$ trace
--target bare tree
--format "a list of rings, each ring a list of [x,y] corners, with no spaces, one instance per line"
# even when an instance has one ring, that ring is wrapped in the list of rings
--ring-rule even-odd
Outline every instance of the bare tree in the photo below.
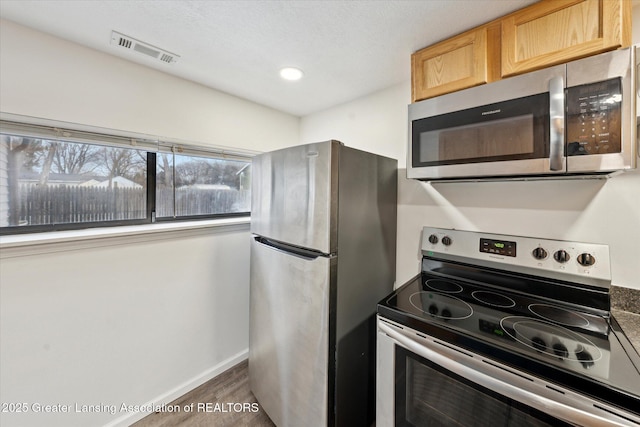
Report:
[[[163,178],[163,182],[165,187],[171,187],[173,184],[173,169],[169,160],[169,154],[166,153],[162,153],[158,155],[162,161],[161,171]]]
[[[31,151],[31,156],[38,140],[35,139],[15,136],[2,135],[2,143],[8,145],[8,151],[7,166],[8,168],[7,181],[9,200],[9,213],[8,224],[11,226],[19,225],[20,209],[20,202],[21,198],[19,182],[19,175],[24,163],[25,155]]]
[[[102,152],[103,156],[103,166],[107,169],[109,176],[109,187],[112,187],[113,178],[120,176],[130,179],[135,179],[139,171],[144,169],[146,165],[143,161],[144,157],[137,154],[137,150],[133,150],[124,148],[115,148],[105,147]]]
[[[89,144],[65,143],[63,142],[58,145],[53,161],[54,169],[57,173],[72,174],[77,174],[88,173],[94,170],[97,166],[96,162],[100,160],[100,148]]]
[[[47,155],[44,161],[40,174],[38,185],[42,186],[47,184],[51,168],[58,145],[58,142],[50,142],[47,151]]]
[[[234,188],[239,188],[239,178],[237,174],[240,169],[244,167],[246,163],[242,162],[236,162],[225,160],[193,157],[187,161],[181,162],[176,165],[176,186],[199,184],[216,184],[227,185]]]
[[[175,183],[176,187],[198,184],[202,184],[201,177],[205,177],[207,173],[208,167],[207,163],[202,160],[193,160],[182,162],[176,165],[176,174]]]

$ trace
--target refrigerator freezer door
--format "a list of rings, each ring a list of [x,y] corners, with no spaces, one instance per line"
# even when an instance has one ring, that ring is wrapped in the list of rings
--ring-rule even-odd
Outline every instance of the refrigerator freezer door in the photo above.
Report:
[[[339,141],[328,141],[327,142],[297,146],[256,156],[252,163],[252,199],[251,232],[278,241],[328,254],[336,251],[337,180],[338,154]]]
[[[249,378],[251,390],[274,423],[279,426],[327,426],[329,381],[331,367],[329,358],[331,278],[335,272],[336,257],[310,257],[286,252],[251,239],[251,248]]]

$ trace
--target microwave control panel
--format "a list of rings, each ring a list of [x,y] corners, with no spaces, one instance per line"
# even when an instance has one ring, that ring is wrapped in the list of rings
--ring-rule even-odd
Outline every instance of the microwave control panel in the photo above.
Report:
[[[621,107],[622,101],[621,78],[616,78],[605,81],[577,86],[568,88],[566,97],[567,107],[567,155],[571,156],[616,153],[621,152]]]

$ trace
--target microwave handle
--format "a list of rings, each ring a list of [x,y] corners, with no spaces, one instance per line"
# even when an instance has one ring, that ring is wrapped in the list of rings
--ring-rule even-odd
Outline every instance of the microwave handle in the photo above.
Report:
[[[549,130],[550,134],[549,142],[550,140],[549,162],[551,171],[563,171],[565,168],[563,160],[565,156],[564,150],[565,146],[564,136],[565,122],[565,103],[564,80],[562,76],[556,76],[549,81],[549,114],[550,126]]]

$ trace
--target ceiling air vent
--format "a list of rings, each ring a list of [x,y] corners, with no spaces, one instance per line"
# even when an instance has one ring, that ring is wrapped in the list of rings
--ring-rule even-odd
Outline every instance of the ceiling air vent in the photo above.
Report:
[[[165,63],[171,64],[177,62],[179,55],[174,54],[167,51],[125,35],[116,31],[112,31],[111,44],[146,55]]]

